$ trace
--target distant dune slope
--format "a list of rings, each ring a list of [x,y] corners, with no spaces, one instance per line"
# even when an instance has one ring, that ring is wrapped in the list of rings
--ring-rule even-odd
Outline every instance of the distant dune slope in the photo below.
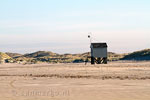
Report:
[[[44,57],[54,56],[58,55],[58,54],[48,51],[39,51],[32,53],[23,55],[23,57],[29,57],[33,58]]]
[[[150,49],[145,49],[143,50],[134,52],[127,55],[122,58],[121,60],[150,60]]]
[[[8,52],[4,53],[6,54],[10,57],[18,57],[23,55],[18,53],[13,53]]]

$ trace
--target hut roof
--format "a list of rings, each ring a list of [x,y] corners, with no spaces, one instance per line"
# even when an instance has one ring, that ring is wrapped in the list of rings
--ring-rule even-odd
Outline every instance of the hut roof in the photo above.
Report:
[[[101,48],[108,47],[107,44],[108,43],[92,43],[90,44],[94,47],[92,48]]]

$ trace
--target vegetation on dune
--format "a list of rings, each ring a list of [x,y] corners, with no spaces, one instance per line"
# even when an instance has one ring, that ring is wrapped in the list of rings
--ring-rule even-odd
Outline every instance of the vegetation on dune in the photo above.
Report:
[[[39,51],[32,53],[23,55],[15,53],[7,53],[13,58],[7,59],[6,58],[6,63],[29,63],[31,64],[44,62],[51,63],[79,63],[84,62],[87,58],[88,57],[90,56],[90,52],[83,53],[79,54],[59,54],[48,51]],[[109,56],[108,59],[109,60],[111,61],[118,60],[123,56],[121,55],[109,52],[108,55]],[[90,62],[90,59],[89,60]]]
[[[5,59],[10,59],[12,58],[7,55],[7,54],[0,52],[0,63],[6,62],[5,61]]]
[[[108,52],[108,61],[117,61],[124,57],[124,56],[128,54],[117,54],[112,52]]]
[[[7,54],[0,52],[0,55],[1,59],[7,59],[12,58],[7,55]]]
[[[86,61],[87,57],[90,57],[90,52],[83,53],[79,54],[59,54],[48,51],[39,51],[32,53],[23,55],[16,53],[1,53],[0,51],[0,57],[1,61],[4,61],[4,59],[6,63],[15,63],[32,64],[44,62],[49,63],[80,63]],[[150,49],[146,49],[144,50],[138,51],[128,54],[117,54],[112,52],[108,52],[108,61],[112,61],[125,60],[150,60]],[[90,59],[89,60],[90,62]]]

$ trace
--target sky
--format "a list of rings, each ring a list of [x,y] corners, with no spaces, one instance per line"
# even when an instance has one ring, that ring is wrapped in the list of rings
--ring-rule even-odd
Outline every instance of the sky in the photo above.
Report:
[[[88,35],[91,31],[93,39],[92,42],[107,42],[109,51],[119,53],[126,53],[144,49],[150,48],[150,0],[0,0],[0,52],[7,52],[28,53],[38,51],[50,51],[58,53],[81,53],[85,52],[90,51],[90,42],[88,38]]]

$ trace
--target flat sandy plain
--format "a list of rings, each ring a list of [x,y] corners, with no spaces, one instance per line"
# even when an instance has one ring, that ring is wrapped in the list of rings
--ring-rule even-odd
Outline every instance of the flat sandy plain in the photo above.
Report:
[[[79,64],[36,64],[32,65],[10,64],[0,64],[0,100],[150,100],[150,62],[111,62],[106,65],[102,64],[103,65],[93,65],[87,64],[86,67],[83,63]]]

